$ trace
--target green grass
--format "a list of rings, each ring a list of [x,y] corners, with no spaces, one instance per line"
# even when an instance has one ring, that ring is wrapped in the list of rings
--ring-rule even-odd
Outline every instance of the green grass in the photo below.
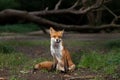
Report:
[[[105,47],[109,48],[110,49],[116,48],[120,48],[120,40],[119,39],[117,40],[112,40],[108,41],[105,43]]]
[[[17,76],[17,74],[26,74],[27,73],[31,70],[32,70],[34,65],[43,61],[48,60],[44,58],[39,58],[33,59],[29,58],[29,57],[22,53],[12,53],[8,54],[10,53],[4,54],[5,53],[0,53],[0,69],[8,69],[8,73],[12,74],[12,76],[10,76],[10,80],[25,80],[23,79],[22,79]],[[14,76],[15,73],[16,76]]]
[[[0,53],[7,53],[5,54],[15,52],[15,49],[11,46],[5,45],[1,45],[0,43]]]
[[[64,43],[66,46],[83,46],[81,47],[86,46],[97,44],[95,43],[97,42],[89,41],[85,41],[75,40],[71,39],[73,40],[65,40]]]
[[[88,48],[86,49],[80,50],[80,52],[74,53],[72,53],[72,58],[73,60],[77,66],[77,68],[88,68],[92,70],[93,71],[102,73],[107,74],[111,74],[116,77],[116,75],[118,75],[116,72],[116,70],[120,64],[120,53],[119,40],[110,40],[112,41],[97,42],[79,41],[71,41],[73,42],[68,41],[68,42],[66,41],[67,46],[72,46],[73,48],[78,47],[84,47]],[[47,47],[49,50],[48,46],[49,47],[50,44],[49,40],[36,40],[18,41],[12,40],[10,41],[1,41],[0,44],[0,68],[8,68],[12,71],[9,73],[20,73],[20,71],[28,71],[32,69],[35,64],[40,62],[43,61],[48,60],[45,58],[36,58],[32,59],[24,54],[23,53],[19,53],[14,50],[14,47],[17,46],[40,46]],[[17,77],[11,76],[10,80],[20,80]],[[99,50],[87,49],[90,48],[92,48],[89,46],[92,46],[95,45],[94,47]],[[102,51],[101,49],[106,50],[107,48],[107,52]],[[100,53],[103,52],[105,53]],[[113,75],[114,73],[115,75]]]
[[[120,40],[109,40],[107,41],[103,41],[97,42],[99,41],[91,42],[84,42],[86,41],[79,42],[77,43],[82,43],[80,44],[75,44],[78,42],[74,43],[76,42],[72,42],[72,45],[73,43],[75,47],[76,46],[80,45],[80,47],[84,47],[86,49],[79,50],[81,51],[77,53],[73,53],[72,55],[73,63],[74,61],[77,66],[77,68],[88,68],[92,70],[92,71],[99,72],[104,74],[108,74],[113,76],[114,77],[120,77],[116,71],[116,69],[117,71],[120,65]],[[95,49],[92,49],[92,47],[95,47]],[[69,45],[71,45],[70,43]]]
[[[0,25],[0,32],[9,32],[22,33],[30,32],[40,30],[40,27],[38,25],[31,23],[27,23],[29,24],[17,24],[9,25],[11,24],[4,25]]]
[[[112,50],[109,52],[105,54],[101,54],[98,52],[92,52],[83,54],[78,65],[78,68],[82,68],[80,67],[85,68],[89,68],[93,70],[94,71],[99,71],[99,70],[104,72],[102,73],[111,74],[115,73],[115,71],[118,67],[118,66],[120,63],[120,49],[115,49],[113,50]]]
[[[9,80],[28,80],[23,78],[22,79],[18,77],[13,75],[14,76],[11,76]]]
[[[104,65],[103,61],[105,61],[101,58],[103,58],[103,56],[99,54],[98,54],[95,52],[90,52],[92,53],[87,53],[83,54],[83,57],[82,55],[81,60],[79,64],[78,63],[78,67],[89,68],[97,70],[98,69]]]
[[[31,41],[16,41],[13,40],[9,41],[1,41],[0,44],[0,68],[7,68],[11,69],[11,72],[9,73],[18,73],[23,70],[24,71],[28,71],[32,69],[34,67],[32,66],[42,61],[43,61],[47,60],[45,58],[41,58],[40,56],[40,58],[32,59],[25,55],[25,54],[17,52],[14,48],[14,47],[18,46],[22,46],[20,47],[25,46],[31,47],[34,46],[45,46],[43,47],[49,46],[49,42],[48,40],[40,41],[36,40],[38,41],[35,40]]]
[[[12,40],[14,41],[1,41],[0,44],[0,68],[9,68],[11,72],[9,73],[18,73],[22,70],[29,70],[33,68],[33,64],[34,66],[37,62],[38,63],[42,61],[43,61],[47,60],[45,58],[41,58],[33,59],[30,58],[26,55],[22,53],[17,52],[14,48],[14,47],[19,46],[29,46],[27,47],[32,46],[39,46],[37,45],[44,46],[49,46],[49,42],[47,41],[16,41]]]
[[[24,62],[28,60],[26,56],[24,54],[20,53],[12,53],[8,54],[0,53],[0,68],[5,68],[16,69],[20,67],[20,66],[24,64]]]
[[[50,45],[50,41],[48,40],[31,40],[33,41],[29,40],[21,41],[17,40],[19,41],[13,40],[9,40],[11,41],[0,41],[0,45],[9,46],[13,47],[11,46],[15,47],[13,46],[49,46]]]
[[[41,58],[32,59],[26,62],[23,68],[23,71],[27,71],[33,69],[33,66],[36,64],[40,63],[40,62],[48,60],[48,59],[43,58],[39,57]]]
[[[32,59],[25,55],[26,54],[20,53],[16,52],[18,53],[11,53],[3,54],[5,53],[0,53],[0,69],[9,69],[9,73],[13,74],[17,74],[20,73],[25,74],[20,71],[22,71],[27,72],[33,69],[33,66],[36,64],[46,60],[45,58],[41,58],[40,56],[40,58]]]

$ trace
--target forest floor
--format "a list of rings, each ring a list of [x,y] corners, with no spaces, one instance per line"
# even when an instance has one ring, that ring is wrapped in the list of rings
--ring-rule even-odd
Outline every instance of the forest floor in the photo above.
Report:
[[[0,70],[0,77],[7,78],[8,80],[95,80],[96,76],[98,77],[102,77],[105,75],[100,73],[92,71],[88,68],[77,68],[74,72],[70,72],[66,74],[57,72],[53,72],[39,71],[35,74],[32,73],[32,69],[31,69],[27,72],[21,72],[21,71],[16,73],[12,72],[11,74],[11,69],[9,69],[9,65],[8,67],[2,68]],[[71,34],[66,33],[63,38],[65,44],[70,51],[71,54],[81,52],[81,50],[89,47],[81,47],[81,45],[79,45],[79,43],[74,46],[70,46],[69,43],[71,43],[71,41],[81,42],[84,41],[92,42],[97,41],[104,41],[109,40],[120,39],[120,33],[102,34],[75,34],[71,33]],[[50,55],[49,46],[43,46],[44,44],[43,45],[31,46],[18,46],[14,47],[16,50],[22,53],[23,53],[32,60],[33,59],[40,58],[44,58],[50,60],[52,59],[52,56]],[[36,37],[36,34],[34,35],[29,34],[25,35],[16,35],[12,34],[8,36],[2,34],[2,36],[0,36],[0,41],[31,41],[45,41],[45,39],[48,43],[50,39],[49,35],[39,34]],[[95,50],[95,45],[94,47],[89,48]],[[109,78],[105,80],[113,80]],[[12,79],[11,77],[12,75]],[[17,79],[16,78],[17,76]]]

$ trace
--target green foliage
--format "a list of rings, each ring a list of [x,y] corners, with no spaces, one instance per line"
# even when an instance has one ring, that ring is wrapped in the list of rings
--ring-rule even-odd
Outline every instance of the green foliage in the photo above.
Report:
[[[26,41],[21,41],[17,40],[19,41],[13,40],[9,41],[1,41],[0,44],[2,47],[6,46],[7,47],[11,47],[11,48],[15,46],[37,46],[41,45],[42,46],[46,46],[46,47],[50,45],[50,44],[49,40],[39,41],[41,40],[36,40],[28,41],[30,40]]]
[[[48,42],[49,44],[48,40],[46,41],[1,41],[0,44],[0,68],[7,68],[11,69],[11,72],[9,73],[13,73],[15,74],[19,72],[21,72],[23,74],[21,71],[28,72],[30,70],[32,70],[34,65],[41,62],[41,61],[45,61],[47,59],[43,58],[40,58],[32,59],[25,55],[21,53],[19,53],[16,51],[14,49],[15,46],[36,46],[40,45],[47,46],[49,45]],[[9,79],[14,80],[20,80],[16,77],[12,77]]]
[[[112,50],[106,54],[101,54],[97,52],[92,52],[83,54],[81,58],[81,60],[78,65],[78,67],[89,68],[96,71],[99,70],[103,71],[104,73],[109,74],[115,73],[116,68],[117,68],[120,63],[120,49],[116,49]]]
[[[105,54],[101,54],[101,52],[97,51],[93,51],[92,49],[91,51],[84,49],[86,50],[81,50],[76,52],[78,53],[72,53],[72,57],[73,63],[74,61],[77,66],[77,68],[88,68],[94,71],[98,71],[102,72],[106,74],[115,74],[111,76],[118,77],[118,74],[116,73],[115,72],[118,67],[118,66],[120,63],[120,48],[116,48],[119,46],[115,47],[114,47],[106,53]],[[0,48],[0,68],[10,68],[12,73],[17,74],[15,73],[20,73],[20,71],[27,72],[29,72],[37,62],[38,64],[39,62],[48,60],[49,59],[41,58],[34,58],[34,59],[29,57],[24,54],[16,52],[13,51],[15,50],[11,50],[10,53],[8,48],[8,51],[5,52],[8,54],[3,54],[3,48]],[[39,41],[41,40],[24,41],[16,41],[12,40],[14,41],[0,41],[0,47],[5,47],[9,47],[13,49],[14,46],[36,46],[40,45],[45,47],[50,45],[49,42],[49,40]],[[95,43],[96,42],[91,42],[93,43],[86,41],[87,42],[83,41],[79,42],[79,40],[77,41],[70,41],[72,40],[68,41],[69,45],[67,46],[77,47],[81,46],[83,47],[88,46],[87,49],[91,45],[93,46]],[[97,41],[96,44],[100,44],[102,43],[102,46],[96,45],[96,46],[102,47],[106,45],[108,46],[106,47],[105,48],[105,49],[109,47],[109,45],[107,45],[112,43],[108,41],[104,42],[103,44],[103,42],[99,43]],[[18,77],[12,76],[11,75],[10,80],[25,80],[23,79],[19,79]],[[96,77],[96,78],[92,80],[102,80],[98,77]],[[115,44],[117,44],[116,42],[119,42],[119,40],[114,40]],[[25,74],[27,73],[23,73],[21,74]],[[115,46],[117,45],[113,45]],[[97,48],[99,47],[95,47]],[[113,41],[112,42],[113,44]]]
[[[108,57],[109,55],[108,63],[109,65],[114,64],[115,65],[119,65],[120,63],[120,48],[116,49],[113,50],[113,49],[109,52]]]
[[[90,52],[92,53],[88,53],[84,54],[81,58],[81,61],[79,65],[77,66],[80,67],[85,67],[90,68],[96,70],[97,70],[103,66],[105,65],[104,61],[103,57],[104,59],[104,56],[100,54],[97,54],[97,52]]]
[[[27,80],[25,79],[18,78],[18,76],[17,76],[11,76],[9,80]]]
[[[105,44],[105,47],[110,49],[115,48],[120,48],[120,40],[109,40],[111,41],[107,41]]]
[[[32,70],[34,65],[39,63],[43,61],[47,61],[46,60],[45,58],[35,58],[37,59],[32,59],[25,63],[24,68],[23,66],[23,71],[26,71],[31,69]]]
[[[12,46],[4,45],[0,44],[0,53],[7,53],[5,54],[15,52],[15,50]]]
[[[38,25],[30,23],[28,24],[20,24],[6,25],[1,25],[0,28],[0,32],[10,32],[23,33],[34,31],[39,30],[40,29]]]
[[[9,79],[12,80],[17,80],[15,76],[13,76]]]
[[[27,57],[24,57],[26,56],[20,53],[11,53],[9,54],[0,54],[0,68],[3,68],[8,67],[14,69],[12,68],[18,69],[16,68],[24,64],[27,59]]]
[[[20,6],[18,2],[16,1],[18,0],[0,0],[0,10],[11,8],[18,8]]]
[[[73,61],[76,65],[79,65],[82,55],[85,54],[85,51],[81,51],[78,53],[73,53],[71,56]],[[76,66],[78,67],[80,66]]]

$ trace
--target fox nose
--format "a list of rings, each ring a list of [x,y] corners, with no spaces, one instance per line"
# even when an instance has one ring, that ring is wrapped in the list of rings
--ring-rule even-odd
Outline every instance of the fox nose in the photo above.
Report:
[[[56,39],[56,43],[60,43],[61,40],[60,39]]]

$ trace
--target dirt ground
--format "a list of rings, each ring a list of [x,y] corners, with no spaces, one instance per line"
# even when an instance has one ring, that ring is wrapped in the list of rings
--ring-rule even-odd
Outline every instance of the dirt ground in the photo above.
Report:
[[[93,72],[88,69],[83,69],[83,68],[81,69],[77,69],[73,72],[65,74],[64,73],[48,72],[39,71],[35,74],[31,73],[31,71],[27,72],[29,73],[24,74],[20,73],[22,74],[16,74],[14,75],[20,78],[20,80],[88,80],[93,79],[97,76],[101,77],[103,75],[98,73]],[[86,41],[103,40],[116,39],[120,39],[120,34],[118,33],[116,34],[66,34],[64,35],[64,39],[68,40],[72,39],[73,40]],[[49,50],[49,48],[47,48],[40,46],[37,46],[33,47],[16,47],[16,51],[17,50],[24,53],[28,56],[32,58],[36,58],[40,57],[49,58],[50,55],[51,57]],[[30,36],[32,35],[28,36],[29,35],[25,36],[21,35],[15,36],[16,35],[12,35],[8,36],[2,36],[1,35],[0,40],[44,40],[49,39],[49,38],[48,34],[47,36],[41,36],[43,35],[37,36]],[[9,69],[5,68],[4,69],[0,69],[0,77],[4,77],[7,78],[12,75],[14,74],[10,74]],[[68,47],[69,49],[73,49],[69,51],[74,52],[80,51],[80,50],[79,46],[78,48]],[[106,79],[109,80],[111,79]],[[47,54],[44,54],[45,53]]]

